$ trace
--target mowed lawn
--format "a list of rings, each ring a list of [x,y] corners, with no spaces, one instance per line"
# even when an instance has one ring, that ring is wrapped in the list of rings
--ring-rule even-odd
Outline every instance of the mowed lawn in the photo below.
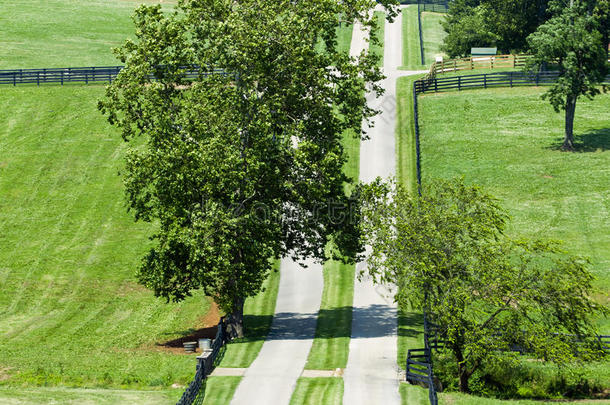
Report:
[[[96,100],[103,95],[103,87],[3,87],[0,97],[0,384],[35,386],[40,385],[62,385],[88,387],[168,387],[175,383],[184,384],[190,380],[195,369],[195,356],[169,352],[157,345],[189,334],[209,322],[204,317],[211,306],[208,300],[199,293],[181,303],[167,303],[136,283],[134,273],[142,256],[150,244],[148,238],[154,227],[144,224],[135,224],[125,205],[121,180],[119,176],[126,147],[117,132],[107,124],[96,108]]]
[[[64,67],[114,65],[121,64],[113,56],[111,49],[124,43],[125,39],[134,35],[134,27],[131,18],[136,7],[140,4],[162,4],[164,9],[171,9],[176,2],[172,0],[46,0],[42,1],[24,0],[0,0],[0,69]]]

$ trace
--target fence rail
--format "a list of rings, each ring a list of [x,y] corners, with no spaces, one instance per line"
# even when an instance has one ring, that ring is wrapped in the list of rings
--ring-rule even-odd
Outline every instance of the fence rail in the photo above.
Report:
[[[227,341],[227,337],[223,318],[222,317],[217,327],[216,336],[212,343],[211,348],[203,352],[197,359],[196,372],[193,379],[176,405],[183,405],[202,404],[205,394],[205,389],[207,377],[212,371],[214,367],[214,363],[222,348]]]
[[[507,54],[505,55],[479,56],[465,58],[451,59],[432,63],[428,74],[426,78],[433,78],[440,74],[460,71],[482,69],[513,68],[524,68],[532,55],[519,55]]]
[[[508,87],[539,85],[546,85],[554,83],[559,76],[559,72],[553,71],[530,73],[518,71],[512,72],[499,72],[495,73],[437,78],[439,77],[425,78],[414,82],[414,91],[416,95],[422,93],[455,90],[463,90],[477,88]],[[605,79],[605,84],[610,84],[610,74]]]
[[[39,69],[24,69],[0,70],[0,85],[7,84],[15,86],[18,84],[32,84],[59,83],[61,84],[75,82],[87,84],[91,82],[112,82],[125,66],[107,66],[105,67],[77,67],[61,68]],[[206,69],[196,66],[181,67],[183,68],[183,78],[192,79],[199,77],[201,75],[206,76],[212,74],[221,74],[226,75],[225,71],[221,69]],[[155,77],[152,73],[149,77],[154,81]]]

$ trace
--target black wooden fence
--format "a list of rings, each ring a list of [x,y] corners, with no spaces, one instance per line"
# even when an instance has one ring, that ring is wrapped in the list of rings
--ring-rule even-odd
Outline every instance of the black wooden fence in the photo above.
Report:
[[[201,354],[197,359],[196,372],[193,379],[176,405],[189,405],[193,404],[202,405],[205,395],[205,390],[207,378],[214,368],[214,363],[227,340],[224,319],[221,318],[217,328],[216,336],[211,345],[211,349]]]
[[[502,72],[473,75],[466,75],[451,77],[437,77],[426,79],[418,80],[414,82],[414,90],[416,94],[430,92],[434,92],[456,90],[463,90],[477,88],[507,87],[548,85],[554,83],[559,76],[559,72],[555,71],[549,71],[533,73],[518,71],[510,71],[508,72]],[[604,83],[610,85],[610,75],[608,75]]]
[[[406,380],[412,384],[423,384],[428,388],[430,405],[438,405],[438,400],[437,391],[440,391],[433,373],[432,362],[432,350],[437,350],[442,347],[436,344],[433,346],[429,344],[434,342],[438,343],[437,339],[432,335],[433,332],[426,311],[424,311],[424,348],[420,349],[409,349],[407,354],[406,367]]]
[[[24,69],[0,70],[0,85],[7,84],[15,86],[18,84],[36,84],[38,85],[48,83],[60,84],[76,82],[87,84],[91,82],[112,82],[124,67],[122,66],[108,66],[104,67],[78,67],[62,68],[40,69]],[[203,69],[197,66],[190,66],[188,67],[183,67],[183,78],[192,79],[199,77],[202,73],[205,76],[211,74],[227,74],[223,69]],[[151,74],[149,78],[154,79],[154,75]]]

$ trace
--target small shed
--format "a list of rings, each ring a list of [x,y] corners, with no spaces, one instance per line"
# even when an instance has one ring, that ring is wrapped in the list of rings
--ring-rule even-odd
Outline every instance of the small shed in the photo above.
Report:
[[[491,48],[480,48],[476,47],[478,48],[471,48],[471,57],[490,56],[495,56],[497,53],[497,47]]]

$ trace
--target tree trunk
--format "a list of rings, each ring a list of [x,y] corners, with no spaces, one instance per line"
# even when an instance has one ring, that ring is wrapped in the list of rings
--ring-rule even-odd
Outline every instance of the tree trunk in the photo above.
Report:
[[[469,376],[466,372],[465,367],[461,366],[460,367],[459,377],[460,391],[464,393],[469,393],[469,382],[470,374]]]
[[[230,339],[239,338],[244,337],[244,299],[239,298],[235,301],[234,305],[233,312],[227,315],[226,320],[227,332]]]
[[[457,362],[459,378],[460,391],[465,393],[469,393],[469,382],[470,374],[467,370],[464,361],[463,353],[460,349],[454,348],[454,354],[456,358]]]
[[[566,101],[565,118],[565,135],[563,144],[561,149],[570,151],[574,150],[574,145],[573,130],[575,113],[576,103],[576,98],[569,96]]]

